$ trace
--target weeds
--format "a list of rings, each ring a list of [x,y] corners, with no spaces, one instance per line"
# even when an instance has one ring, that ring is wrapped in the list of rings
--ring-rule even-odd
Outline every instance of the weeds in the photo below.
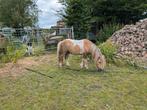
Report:
[[[117,51],[117,46],[113,44],[109,41],[106,42],[101,44],[100,43],[99,47],[104,55],[105,55],[106,59],[108,63],[114,63],[114,59],[116,55]]]
[[[11,62],[16,63],[18,59],[22,58],[24,55],[26,50],[26,46],[24,45],[20,45],[18,50],[15,46],[16,45],[12,45],[14,44],[12,43],[8,45],[7,48],[7,53],[5,55],[1,55],[1,59],[0,57],[1,63],[6,63]]]
[[[111,24],[107,25],[109,24],[104,24],[102,29],[100,30],[97,38],[99,39],[97,39],[99,43],[104,42],[110,37],[111,37],[114,32],[122,28],[123,26],[124,25],[113,23]]]

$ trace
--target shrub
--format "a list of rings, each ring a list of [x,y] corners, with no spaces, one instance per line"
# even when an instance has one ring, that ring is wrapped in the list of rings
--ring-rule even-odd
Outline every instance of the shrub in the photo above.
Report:
[[[114,32],[122,28],[123,26],[124,25],[113,23],[111,24],[104,24],[103,27],[99,32],[98,36],[96,37],[99,39],[97,39],[99,43],[105,42],[109,37],[111,37]]]
[[[109,41],[106,42],[101,44],[100,43],[99,47],[101,51],[105,56],[108,63],[114,63],[114,58],[116,54],[117,50],[117,46],[113,44]]]
[[[7,50],[7,54],[6,55],[2,55],[1,58],[0,57],[2,63],[6,63],[11,62],[16,63],[18,59],[19,59],[24,56],[26,49],[27,48],[23,45],[20,45],[22,46],[18,48],[20,49],[16,49],[16,48],[12,43],[8,45]]]
[[[114,44],[110,41],[107,41],[107,42],[100,44],[99,47],[100,48],[102,53],[104,54],[102,55],[105,55],[107,62],[108,63],[112,63],[116,65],[117,66],[122,66],[120,67],[124,66],[137,68],[140,67],[136,64],[138,64],[137,60],[134,59],[136,58],[126,57],[120,57],[116,55],[117,53],[118,46]]]

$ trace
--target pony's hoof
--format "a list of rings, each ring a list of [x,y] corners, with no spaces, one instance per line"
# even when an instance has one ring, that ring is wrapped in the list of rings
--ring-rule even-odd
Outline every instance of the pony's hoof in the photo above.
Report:
[[[80,66],[81,69],[85,68],[81,66]]]
[[[59,66],[61,68],[64,66],[60,63]]]
[[[70,65],[67,61],[66,66],[70,66]]]
[[[97,69],[98,72],[102,72],[104,70],[100,69]]]
[[[84,67],[88,70],[90,68],[87,66]]]
[[[84,68],[83,64],[80,64],[80,68],[83,69]]]

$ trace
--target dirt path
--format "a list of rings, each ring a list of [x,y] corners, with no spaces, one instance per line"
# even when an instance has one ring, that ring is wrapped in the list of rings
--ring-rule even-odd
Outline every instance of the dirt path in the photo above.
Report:
[[[9,63],[5,64],[5,66],[1,68],[0,69],[0,77],[5,77],[10,76],[15,77],[26,73],[28,71],[24,68],[29,68],[37,66],[41,64],[49,64],[50,60],[50,56],[52,55],[47,54],[46,55],[31,57],[26,57],[22,59],[18,60],[19,61],[15,64],[13,63]]]

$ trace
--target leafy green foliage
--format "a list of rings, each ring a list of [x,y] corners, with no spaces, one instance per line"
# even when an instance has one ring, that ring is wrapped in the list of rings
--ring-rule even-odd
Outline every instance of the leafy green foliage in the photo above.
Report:
[[[37,22],[38,18],[38,10],[35,0],[0,0],[0,22],[5,26],[13,27],[18,28],[23,28],[25,26],[31,26],[35,24]]]
[[[98,46],[103,54],[106,58],[107,63],[110,64],[114,64],[119,67],[124,67],[128,66],[129,67],[137,68],[139,69],[140,67],[141,69],[140,64],[143,65],[139,62],[137,61],[140,61],[130,57],[121,57],[116,55],[117,53],[118,46],[114,44],[110,41],[108,40],[107,42],[103,43]]]
[[[65,0],[67,1],[62,1],[61,3],[66,6],[65,11],[64,9],[65,14],[62,13],[62,16],[68,26],[72,26],[74,27],[75,37],[78,39],[85,38],[87,33],[89,29],[89,20],[88,22],[89,17],[88,14],[85,9],[86,8],[84,4],[83,5],[83,0]]]
[[[76,33],[86,33],[87,31],[91,31],[96,34],[97,34],[104,24],[110,24],[113,22],[119,23],[122,24],[134,23],[140,19],[142,19],[147,17],[147,0],[105,0],[93,0],[95,1],[87,0],[58,0],[65,6],[62,11],[63,12],[65,12],[62,14],[63,20],[64,18],[68,26],[74,26],[75,32]],[[79,36],[80,35],[76,36],[79,37]]]
[[[117,51],[117,46],[113,44],[109,41],[108,41],[104,43],[99,45],[99,47],[101,51],[105,56],[108,63],[114,63],[114,59]]]
[[[124,26],[119,24],[113,23],[111,24],[104,24],[102,30],[101,28],[97,37],[98,42],[104,42],[110,37],[111,37],[114,32],[122,28]]]
[[[0,57],[0,59],[2,63],[6,63],[11,62],[16,63],[18,59],[22,58],[24,56],[26,49],[27,48],[23,45],[20,45],[22,46],[18,48],[20,49],[16,49],[15,45],[13,45],[12,43],[8,45],[7,50],[7,54]]]

